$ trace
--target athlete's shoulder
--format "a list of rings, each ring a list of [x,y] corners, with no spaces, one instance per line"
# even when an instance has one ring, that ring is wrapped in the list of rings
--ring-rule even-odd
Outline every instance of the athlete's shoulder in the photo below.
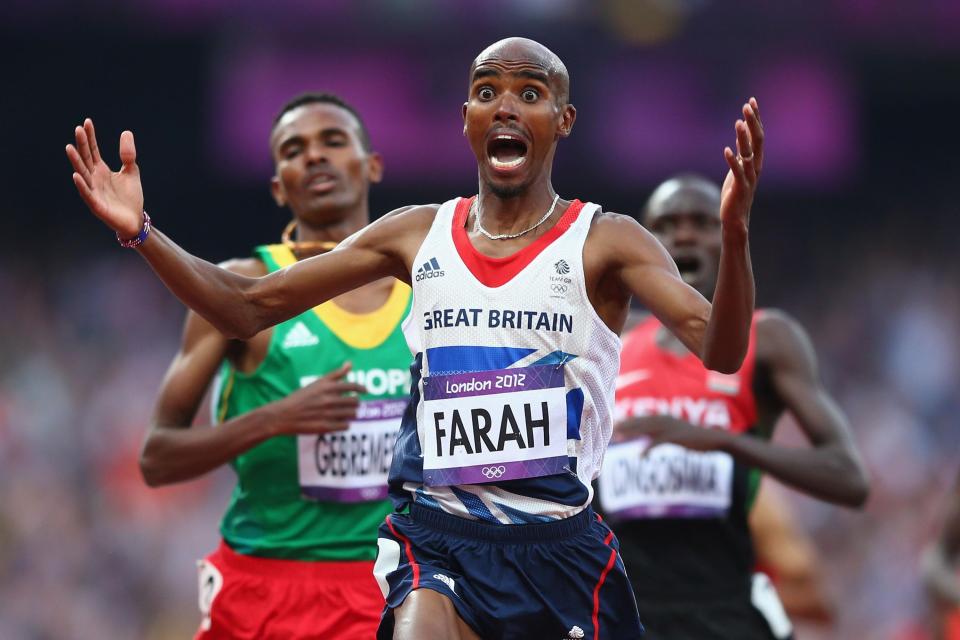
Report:
[[[780,309],[770,308],[757,310],[754,320],[756,335],[756,357],[758,361],[769,363],[785,363],[798,359],[812,358],[814,354],[812,342],[807,332],[799,322],[787,312]]]
[[[401,217],[408,219],[426,218],[432,220],[442,205],[434,203],[432,204],[406,205],[393,210],[384,215],[381,219],[389,219]]]
[[[636,219],[631,216],[601,209],[595,213],[591,222],[591,235],[609,240],[613,240],[622,235],[647,237],[655,241],[653,237]]]
[[[404,206],[393,210],[379,218],[366,229],[375,236],[391,236],[404,235],[408,233],[415,233],[420,234],[425,233],[433,223],[441,204],[421,204]]]
[[[658,240],[634,218],[628,215],[602,210],[594,214],[587,240],[590,249],[596,249],[609,258],[635,260],[647,256],[659,262],[662,258],[663,250]]]
[[[258,257],[246,257],[244,258],[235,258],[219,263],[220,267],[237,274],[252,277],[259,277],[267,274],[268,271],[266,265]]]

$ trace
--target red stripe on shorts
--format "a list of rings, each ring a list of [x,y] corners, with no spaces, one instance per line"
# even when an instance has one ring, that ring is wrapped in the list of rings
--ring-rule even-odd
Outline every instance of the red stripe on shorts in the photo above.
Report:
[[[390,530],[395,537],[403,541],[408,561],[412,567],[413,579],[412,589],[418,589],[420,572],[419,566],[416,562],[412,550],[412,546],[408,538],[402,535],[395,529],[390,516],[386,516],[386,522]]]
[[[616,550],[611,548],[611,553],[605,568],[601,574],[598,582],[595,587],[593,595],[593,611],[592,620],[594,628],[594,640],[599,640],[599,610],[600,604],[599,595],[600,589],[604,582],[608,574],[614,565],[616,558]],[[609,546],[613,538],[614,533],[610,530],[604,541],[604,545]]]

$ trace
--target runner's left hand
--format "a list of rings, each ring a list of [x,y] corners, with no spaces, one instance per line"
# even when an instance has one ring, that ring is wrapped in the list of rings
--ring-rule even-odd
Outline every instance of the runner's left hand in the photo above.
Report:
[[[756,98],[751,98],[742,108],[743,119],[735,122],[736,140],[736,153],[729,147],[724,147],[724,153],[729,169],[722,187],[720,217],[725,230],[738,231],[745,233],[749,226],[749,215],[764,159],[764,132]]]

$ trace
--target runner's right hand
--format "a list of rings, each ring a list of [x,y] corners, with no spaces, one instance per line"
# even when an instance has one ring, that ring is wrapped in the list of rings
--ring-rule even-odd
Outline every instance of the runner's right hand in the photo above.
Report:
[[[92,212],[123,239],[136,237],[143,225],[143,195],[136,158],[136,151],[132,132],[124,131],[121,135],[119,149],[122,166],[119,172],[113,172],[101,158],[92,120],[88,118],[75,129],[76,146],[68,143],[66,153],[74,169],[73,180],[82,198]]]
[[[278,432],[285,435],[300,434],[320,434],[329,432],[346,430],[351,422],[356,416],[359,400],[356,394],[368,393],[364,386],[344,380],[351,367],[350,362],[345,364],[298,390],[276,403],[279,411]]]

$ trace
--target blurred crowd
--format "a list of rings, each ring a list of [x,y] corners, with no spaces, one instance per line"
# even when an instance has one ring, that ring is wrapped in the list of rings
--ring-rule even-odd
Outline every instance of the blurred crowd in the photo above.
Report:
[[[82,638],[144,638],[155,640],[190,637],[198,621],[195,561],[216,546],[218,521],[232,486],[232,472],[226,469],[184,486],[149,490],[138,475],[137,458],[159,382],[176,348],[184,311],[133,253],[116,250],[85,261],[41,267],[24,262],[0,261],[0,298],[15,306],[0,337],[0,535],[0,635],[4,640]],[[865,638],[924,639],[929,611],[918,577],[918,557],[940,523],[944,496],[960,465],[954,418],[960,411],[960,273],[948,254],[933,250],[910,255],[900,250],[894,237],[887,243],[874,239],[848,243],[840,255],[816,254],[826,265],[820,272],[799,271],[774,288],[760,275],[760,301],[787,309],[808,327],[819,353],[823,377],[847,413],[872,477],[872,495],[863,513],[835,508],[789,492],[791,506],[820,551],[837,618],[832,628],[800,626],[800,638]],[[802,440],[795,429],[785,424],[777,439],[792,446]]]

